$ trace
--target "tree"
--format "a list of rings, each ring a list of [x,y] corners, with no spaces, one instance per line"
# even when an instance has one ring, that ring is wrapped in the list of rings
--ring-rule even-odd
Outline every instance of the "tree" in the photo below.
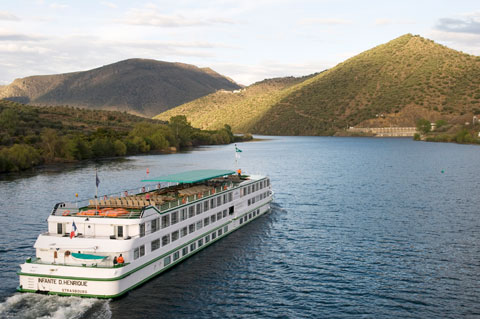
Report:
[[[431,125],[430,121],[429,121],[425,119],[421,118],[422,119],[417,120],[416,126],[417,130],[423,134],[425,134],[431,131]]]
[[[182,115],[178,115],[170,118],[169,125],[172,129],[174,135],[176,139],[178,146],[191,146],[191,137],[193,129],[189,122],[187,120],[186,116]]]

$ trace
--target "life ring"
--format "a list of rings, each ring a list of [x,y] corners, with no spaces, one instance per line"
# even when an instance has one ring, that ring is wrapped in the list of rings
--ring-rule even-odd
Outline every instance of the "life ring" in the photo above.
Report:
[[[215,188],[212,189],[212,194],[215,194]]]
[[[227,185],[224,185],[224,190],[227,190]]]
[[[184,205],[186,203],[186,199],[187,198],[183,197],[182,202]]]
[[[62,216],[70,216],[70,211],[69,210],[65,210],[62,214]]]

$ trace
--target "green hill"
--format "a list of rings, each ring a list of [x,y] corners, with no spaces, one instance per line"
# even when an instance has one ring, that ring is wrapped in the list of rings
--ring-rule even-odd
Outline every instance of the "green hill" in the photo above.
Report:
[[[221,89],[232,90],[241,88],[238,84],[208,68],[199,68],[192,65],[180,63],[172,63],[146,59],[130,59],[86,71],[52,75],[33,76],[15,80],[9,85],[0,88],[0,98],[33,105],[67,105],[85,108],[126,111],[133,114],[144,116],[152,116],[168,109],[201,97]]]
[[[349,126],[414,126],[417,118],[426,118],[432,121],[443,119],[450,121],[461,121],[480,111],[480,58],[450,49],[425,38],[408,34],[373,48],[343,62],[333,68],[297,83],[243,97],[239,95],[236,101],[230,99],[223,105],[218,96],[214,94],[178,107],[156,117],[162,119],[175,114],[184,114],[191,120],[193,125],[205,128],[214,126],[218,123],[228,123],[236,131],[248,131],[253,133],[277,135],[329,135],[342,130]],[[243,89],[247,92],[258,84]],[[243,121],[242,116],[248,117]]]

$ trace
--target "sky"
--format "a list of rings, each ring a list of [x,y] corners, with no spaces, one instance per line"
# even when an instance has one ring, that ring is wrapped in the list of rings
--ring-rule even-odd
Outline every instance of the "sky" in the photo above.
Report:
[[[357,54],[407,33],[423,36],[453,49],[480,56],[480,1],[410,0],[395,1],[311,0],[212,0],[139,1],[47,0],[0,0],[0,85],[7,84],[18,78],[34,75],[53,74],[87,70],[131,58],[145,58],[171,62],[181,62],[203,67],[209,67],[245,86],[267,78],[289,76],[302,76],[328,69]]]

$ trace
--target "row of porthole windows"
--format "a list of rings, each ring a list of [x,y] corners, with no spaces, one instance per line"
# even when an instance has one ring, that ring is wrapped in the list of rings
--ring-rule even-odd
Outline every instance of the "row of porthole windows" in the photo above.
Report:
[[[258,209],[246,215],[241,218],[240,219],[240,224],[242,224],[247,221],[253,218],[254,218],[260,214],[260,210]]]
[[[180,254],[183,257],[201,247],[205,244],[211,241],[209,240],[214,240],[218,237],[222,236],[223,234],[228,232],[228,225],[210,234],[209,234],[185,247],[164,258],[163,262],[165,267],[166,266],[180,258]]]
[[[254,183],[250,184],[252,185],[245,186],[240,189],[240,196],[242,197],[250,194],[254,192],[269,186],[270,184],[270,182],[268,178],[267,179]]]
[[[250,200],[249,198],[247,202],[248,206],[249,206],[253,204],[257,201],[261,200],[267,197],[268,196],[268,192],[264,192],[256,196],[251,198]]]

